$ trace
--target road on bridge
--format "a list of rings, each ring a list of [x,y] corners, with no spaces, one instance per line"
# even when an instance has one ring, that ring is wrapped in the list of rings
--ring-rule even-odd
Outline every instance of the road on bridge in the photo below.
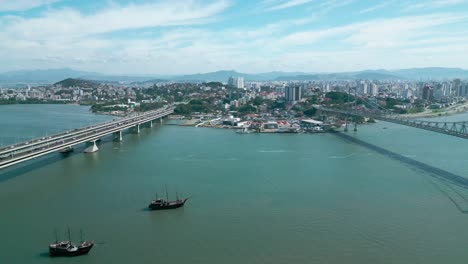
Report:
[[[173,107],[166,107],[161,109],[150,111],[140,114],[87,127],[61,133],[45,138],[45,137],[4,147],[0,149],[0,169],[48,154],[69,147],[86,142],[93,142],[102,137],[112,133],[119,132],[126,129],[161,118],[173,113]]]

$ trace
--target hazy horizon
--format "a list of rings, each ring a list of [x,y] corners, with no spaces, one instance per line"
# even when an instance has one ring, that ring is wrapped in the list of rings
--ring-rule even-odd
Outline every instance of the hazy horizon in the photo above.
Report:
[[[317,73],[349,72],[380,69],[392,70],[413,68],[439,67],[468,69],[467,41],[468,15],[468,1],[462,0],[411,1],[299,0],[264,0],[260,1],[208,0],[185,0],[163,1],[137,0],[92,1],[52,0],[2,0],[0,6],[0,55],[4,63],[0,64],[0,72],[21,70],[71,68],[75,70],[114,75],[178,75],[204,73],[234,69],[239,72],[256,74],[275,71]]]
[[[35,69],[24,69],[18,70],[4,71],[0,72],[0,74],[19,72],[26,71],[51,71],[68,70],[80,72],[84,72],[102,75],[109,75],[111,76],[126,75],[148,77],[169,76],[176,77],[174,76],[192,75],[203,74],[207,74],[219,72],[235,72],[243,74],[249,74],[253,75],[273,73],[277,72],[282,73],[290,73],[313,74],[323,74],[344,73],[374,71],[389,71],[389,72],[402,70],[421,69],[457,69],[461,70],[468,71],[468,67],[467,69],[455,67],[447,67],[430,66],[426,67],[411,68],[389,69],[366,69],[350,71],[336,72],[331,71],[325,72],[314,72],[292,71],[285,71],[279,70],[275,71],[253,72],[248,72],[240,70],[232,69],[220,69],[207,72],[195,72],[176,74],[145,73],[106,73],[94,71],[90,71],[68,67],[53,68]]]

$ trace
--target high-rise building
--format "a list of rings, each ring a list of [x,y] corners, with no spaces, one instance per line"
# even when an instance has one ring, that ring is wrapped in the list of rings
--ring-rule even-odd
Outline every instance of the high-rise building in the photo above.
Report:
[[[410,88],[403,90],[402,98],[403,97],[405,99],[407,99],[412,98],[414,93],[412,89]]]
[[[372,83],[371,85],[370,94],[373,96],[377,96],[379,91],[378,88],[377,84]]]
[[[231,77],[229,77],[228,81],[228,85],[231,86],[235,86],[235,79],[232,75]]]
[[[258,83],[251,83],[251,89],[255,91],[260,92],[261,88],[261,85]]]
[[[447,83],[443,83],[441,86],[442,94],[443,98],[444,97],[449,95],[449,87]]]
[[[460,96],[459,93],[460,92],[459,89],[461,83],[460,79],[454,79],[452,88],[453,88],[454,93],[456,96]]]
[[[433,100],[433,89],[429,86],[427,85],[423,87],[422,95],[422,99],[430,101]]]
[[[367,94],[368,92],[368,86],[366,82],[362,80],[358,82],[357,92],[360,94]]]
[[[236,81],[236,88],[243,89],[244,87],[244,81],[243,77],[238,77]]]
[[[435,89],[434,90],[433,95],[434,93],[434,99],[440,99],[444,97],[444,90],[441,85],[439,86]]]
[[[299,86],[289,86],[285,88],[285,98],[287,102],[296,102],[301,100],[301,90]]]
[[[468,95],[468,85],[464,84],[463,85],[459,85],[458,92],[458,96],[465,97],[467,97]]]
[[[235,77],[231,76],[228,80],[228,85],[234,87],[243,89],[244,87],[244,78],[242,77]]]

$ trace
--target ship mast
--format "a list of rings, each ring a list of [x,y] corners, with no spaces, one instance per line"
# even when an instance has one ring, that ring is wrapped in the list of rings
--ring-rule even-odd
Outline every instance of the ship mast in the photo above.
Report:
[[[68,226],[68,235],[69,241],[71,244],[71,238],[70,229]]]
[[[167,185],[165,185],[166,197],[166,202],[169,202],[168,193],[167,189]]]

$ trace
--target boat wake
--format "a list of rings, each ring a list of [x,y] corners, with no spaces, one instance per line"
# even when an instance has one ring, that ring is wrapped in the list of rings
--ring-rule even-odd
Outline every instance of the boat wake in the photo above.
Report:
[[[290,152],[292,151],[284,150],[260,150],[257,152],[264,153],[279,153]]]
[[[178,157],[174,158],[174,160],[179,161],[193,160],[194,159],[194,155],[189,155],[182,157]]]
[[[345,159],[356,155],[356,153],[351,153],[351,154],[343,156],[331,156],[328,158],[333,159]]]

